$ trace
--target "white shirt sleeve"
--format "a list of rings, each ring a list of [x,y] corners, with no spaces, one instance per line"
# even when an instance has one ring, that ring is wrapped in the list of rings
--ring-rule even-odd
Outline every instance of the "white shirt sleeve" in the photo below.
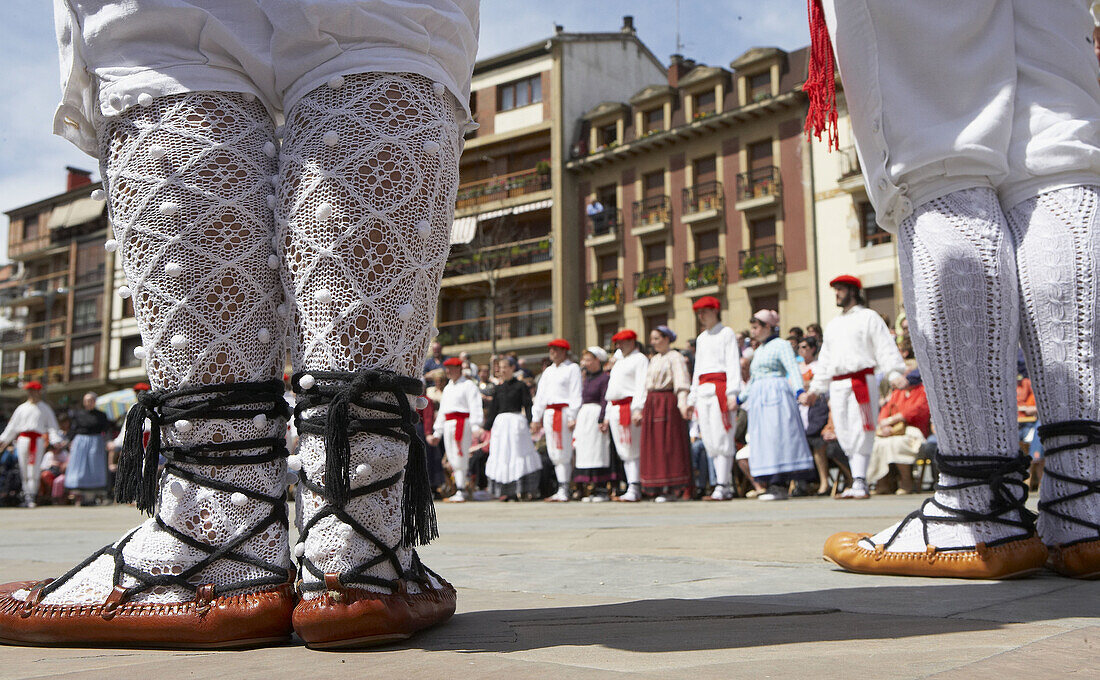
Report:
[[[54,445],[62,445],[65,441],[65,434],[61,430],[55,414],[52,408],[47,405],[43,404],[45,406],[42,410],[46,423],[50,443]]]
[[[1094,24],[1097,26],[1100,26],[1100,0],[1093,0],[1091,4],[1090,11],[1094,20]]]
[[[741,357],[740,350],[737,344],[736,335],[733,333],[728,333],[728,340],[724,349],[726,354],[725,358],[726,372],[726,393],[728,399],[736,399],[737,396],[741,389],[741,368],[740,361]]]
[[[870,326],[868,334],[872,342],[876,364],[879,370],[886,375],[887,380],[891,380],[896,376],[905,376],[906,366],[893,336],[891,336],[884,322],[877,315],[867,315],[870,320]]]
[[[468,403],[469,421],[472,427],[481,429],[484,422],[484,409],[481,394],[476,383],[471,382],[468,392]]]
[[[21,404],[13,413],[0,437],[0,449],[6,449],[17,437],[19,432],[23,431],[21,414]]]
[[[532,405],[532,422],[541,422],[544,414],[547,403],[546,392],[551,389],[548,383],[555,378],[554,373],[554,367],[550,366],[543,372],[538,381],[535,394]]]
[[[632,411],[641,411],[644,407],[646,400],[647,393],[646,386],[646,378],[648,370],[649,360],[638,350],[638,357],[633,368],[635,376],[635,389],[631,404]]]
[[[566,417],[566,421],[575,421],[582,403],[582,392],[583,380],[580,367],[576,363],[569,366],[568,395]]]
[[[809,391],[815,394],[822,395],[827,394],[832,377],[835,373],[835,369],[831,362],[831,345],[827,335],[822,344],[817,360],[817,367],[814,372]]]

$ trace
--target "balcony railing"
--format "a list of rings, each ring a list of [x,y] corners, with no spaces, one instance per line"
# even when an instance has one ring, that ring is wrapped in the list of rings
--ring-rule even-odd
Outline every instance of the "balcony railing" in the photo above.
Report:
[[[96,268],[86,272],[80,273],[75,276],[75,285],[79,286],[96,283],[102,283],[105,276],[105,263],[99,263]]]
[[[861,168],[857,152],[855,146],[850,146],[841,150],[839,155],[840,161],[840,178],[844,179],[861,174]]]
[[[48,326],[45,321],[34,322],[18,329],[10,329],[3,334],[3,343],[8,344],[43,342],[50,340],[59,340],[64,338],[66,333],[66,319],[63,317],[51,320]]]
[[[535,169],[518,172],[459,185],[456,200],[456,208],[461,209],[550,189],[551,185],[551,175],[547,172]]]
[[[684,215],[722,209],[723,187],[719,181],[711,181],[688,187],[683,189],[682,210]]]
[[[725,258],[719,256],[702,259],[686,263],[685,276],[685,285],[688,290],[693,290],[707,286],[724,284],[726,280]]]
[[[600,236],[617,233],[622,224],[623,214],[621,210],[616,208],[607,208],[596,214],[587,216],[588,237]]]
[[[38,295],[44,295],[52,291],[56,294],[56,290],[67,288],[69,281],[69,272],[65,271],[48,274],[27,279],[8,281],[0,285],[0,301],[8,302]]]
[[[744,201],[771,196],[778,196],[781,192],[781,182],[779,169],[774,166],[767,166],[742,173],[737,176],[737,201]]]
[[[622,280],[619,278],[609,278],[587,283],[587,293],[585,303],[586,308],[591,308],[615,304],[620,304],[622,299]]]
[[[22,384],[31,380],[35,380],[42,381],[45,376],[47,384],[58,384],[64,382],[64,367],[61,365],[47,367],[46,369],[39,368],[29,369],[22,372],[5,373],[0,376],[0,384],[6,388],[13,388],[18,387]]]
[[[552,323],[551,308],[545,309],[498,314],[496,318],[496,340],[501,341],[551,333]],[[488,317],[474,318],[438,323],[440,333],[436,339],[445,346],[490,341],[492,334],[492,319]]]
[[[634,227],[644,226],[661,223],[669,222],[671,202],[667,195],[649,196],[633,203],[633,215]]]
[[[634,273],[634,289],[636,298],[646,298],[670,294],[674,291],[670,268],[664,267]]]
[[[739,274],[742,279],[756,278],[775,274],[782,275],[785,271],[785,265],[782,246],[774,244],[740,251],[739,256]]]
[[[552,239],[548,236],[487,247],[448,259],[443,276],[454,276],[481,272],[548,261],[552,259]]]

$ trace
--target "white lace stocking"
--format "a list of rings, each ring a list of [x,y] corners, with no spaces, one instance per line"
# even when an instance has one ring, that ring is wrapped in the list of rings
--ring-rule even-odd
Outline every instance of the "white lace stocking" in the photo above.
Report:
[[[956,456],[998,456],[1010,461],[1018,452],[1014,380],[1018,327],[1017,285],[1013,252],[996,193],[990,189],[967,189],[924,204],[899,226],[899,253],[905,300],[915,353],[927,391],[941,455]],[[941,548],[970,546],[1024,533],[1018,528],[987,521],[948,523],[928,520],[928,543]],[[938,490],[933,499],[949,508],[988,513],[992,500],[989,485],[953,490]],[[887,550],[925,552],[924,519],[907,519]],[[874,544],[887,543],[899,526],[895,525],[871,538]],[[927,502],[924,513],[931,516],[957,515]],[[944,473],[939,480],[942,486],[971,481]],[[1023,491],[1012,487],[1017,499]],[[1017,520],[1016,510],[1006,515]]]
[[[154,388],[177,388],[186,385],[268,380],[281,375],[285,353],[285,322],[275,313],[282,296],[271,254],[274,159],[273,126],[262,105],[244,95],[221,93],[193,93],[162,97],[109,120],[102,135],[101,163],[115,239],[106,245],[121,257],[143,342],[139,349]],[[158,515],[163,522],[188,536],[216,546],[248,531],[271,512],[272,505],[237,493],[221,492],[166,472],[160,480]],[[181,542],[150,519],[134,530],[122,553],[126,564],[151,574],[178,574],[207,555]],[[285,421],[257,419],[199,420],[162,428],[162,439],[167,446],[283,436]],[[220,466],[180,465],[186,470],[269,496],[281,496],[285,487],[285,459],[267,463]],[[46,604],[103,602],[112,589],[113,558],[104,554],[75,573],[42,601]],[[290,566],[285,528],[278,521],[240,546],[237,551],[284,569]],[[221,585],[270,576],[271,571],[230,559],[220,559],[193,577],[191,583]],[[177,586],[158,586],[133,597],[138,602],[171,602],[191,600],[192,592]],[[266,451],[253,449],[223,455],[258,454]],[[122,585],[133,586],[135,579],[124,575]]]
[[[373,73],[340,77],[304,96],[289,113],[281,156],[280,211],[275,218],[283,251],[285,295],[293,310],[292,361],[295,371],[384,369],[419,378],[432,332],[440,281],[448,250],[462,143],[457,104],[441,85],[417,75]],[[305,544],[295,548],[326,573],[341,573],[378,556],[377,548],[332,515],[311,528]],[[408,446],[377,435],[357,434],[351,437],[352,489],[376,482],[404,470]],[[401,542],[401,484],[353,499],[345,507],[356,520],[391,547]],[[312,479],[322,480],[325,467],[324,440],[320,435],[302,434],[299,449],[303,471]],[[323,498],[299,486],[298,521],[300,527],[325,506]],[[399,576],[387,561],[367,572],[372,576],[391,580]],[[412,551],[402,547],[398,552],[403,570],[409,567]],[[308,583],[317,578],[305,570],[299,575]],[[352,409],[354,417],[381,415]],[[303,415],[312,416],[325,412],[319,407]]]
[[[1049,192],[1015,206],[1006,216],[1016,243],[1023,316],[1022,343],[1037,399],[1040,423],[1047,424],[1071,420],[1100,420],[1100,370],[1098,366],[1097,341],[1100,331],[1097,266],[1100,261],[1100,186],[1077,186]],[[1046,470],[1088,480],[1100,480],[1100,447],[1090,446],[1058,452],[1045,459]],[[1058,545],[1100,536],[1097,531],[1041,511],[1037,528],[1046,545]],[[1093,493],[1051,507],[1063,513],[1094,523],[1100,522],[1100,495]],[[1047,473],[1042,479],[1039,496],[1045,503],[1083,491],[1083,485],[1060,480]],[[1043,443],[1047,446],[1069,443],[1074,437],[1059,437]]]

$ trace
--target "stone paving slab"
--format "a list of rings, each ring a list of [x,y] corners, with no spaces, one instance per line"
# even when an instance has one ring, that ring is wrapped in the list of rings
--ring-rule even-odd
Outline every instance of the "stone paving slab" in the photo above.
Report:
[[[1079,582],[1048,574],[1009,583],[859,576],[842,572],[820,560],[820,545],[835,530],[879,530],[912,509],[921,499],[909,497],[846,503],[823,499],[798,499],[786,503],[556,504],[476,503],[438,506],[443,537],[420,552],[426,562],[459,587],[459,612],[451,622],[404,645],[365,652],[313,652],[298,645],[238,652],[213,652],[0,648],[0,678],[203,677],[263,678],[293,677],[600,678],[851,678],[854,674],[874,678],[960,677],[991,678],[1100,677],[1100,582]],[[0,509],[0,580],[55,576],[140,521],[132,507]]]

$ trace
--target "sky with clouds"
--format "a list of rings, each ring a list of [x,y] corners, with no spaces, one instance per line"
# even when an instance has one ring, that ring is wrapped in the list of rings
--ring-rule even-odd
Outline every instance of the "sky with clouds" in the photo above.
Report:
[[[0,61],[6,70],[0,81],[0,213],[63,191],[66,165],[92,170],[98,178],[98,162],[51,133],[53,113],[60,95],[58,58],[55,45],[51,3],[43,0],[7,0],[0,30]],[[567,32],[614,31],[621,26],[623,15],[632,15],[640,39],[667,64],[668,56],[676,51],[677,1],[671,0],[482,0],[480,57],[489,56],[551,36],[554,24],[561,24]],[[679,27],[683,54],[700,62],[724,66],[751,46],[776,46],[790,51],[809,43],[804,0],[679,0]],[[0,218],[0,259],[6,256],[7,217]]]

